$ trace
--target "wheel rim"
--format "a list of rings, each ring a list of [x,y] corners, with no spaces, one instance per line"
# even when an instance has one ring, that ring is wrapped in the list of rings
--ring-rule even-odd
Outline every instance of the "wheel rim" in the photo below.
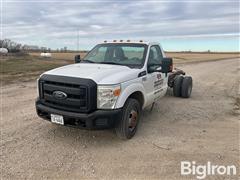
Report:
[[[130,131],[132,131],[136,128],[137,124],[137,121],[138,115],[137,111],[133,110],[132,110],[129,115],[129,120],[128,127]]]

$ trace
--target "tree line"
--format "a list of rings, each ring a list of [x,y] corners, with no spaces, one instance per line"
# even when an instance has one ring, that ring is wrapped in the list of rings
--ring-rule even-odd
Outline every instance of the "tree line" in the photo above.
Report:
[[[27,51],[42,51],[46,52],[46,51],[50,52],[52,50],[49,48],[45,47],[41,47],[32,45],[28,45],[15,42],[10,39],[0,39],[0,48],[4,48],[8,49],[8,52],[10,52],[14,53],[24,51],[22,52]]]

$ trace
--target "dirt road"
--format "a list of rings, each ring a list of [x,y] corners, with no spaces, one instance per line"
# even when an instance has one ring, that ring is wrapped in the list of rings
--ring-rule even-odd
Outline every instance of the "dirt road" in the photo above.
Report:
[[[34,100],[37,95],[35,82],[7,85],[2,88],[2,99],[3,103],[1,125],[1,172],[2,179],[50,179],[54,178],[67,179],[97,178],[112,179],[185,179],[192,178],[196,176],[180,176],[180,161],[195,161],[199,164],[205,164],[210,160],[213,164],[226,165],[239,165],[239,103],[239,70],[239,59],[191,64],[180,66],[188,73],[192,75],[194,82],[192,97],[188,99],[176,98],[169,95],[157,103],[153,111],[145,110],[143,116],[141,124],[135,137],[128,141],[119,140],[111,130],[103,131],[88,131],[54,125],[37,117],[34,105]],[[211,176],[211,179],[224,177]]]

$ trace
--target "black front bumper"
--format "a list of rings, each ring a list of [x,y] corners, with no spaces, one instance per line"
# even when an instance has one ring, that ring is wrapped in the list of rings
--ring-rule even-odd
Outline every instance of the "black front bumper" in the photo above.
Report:
[[[122,109],[104,110],[97,110],[91,113],[81,113],[71,112],[55,109],[42,104],[37,99],[36,104],[36,109],[38,116],[46,120],[51,121],[51,114],[53,114],[62,115],[64,120],[64,125],[87,129],[102,129],[114,127],[118,122],[120,119],[122,115]]]

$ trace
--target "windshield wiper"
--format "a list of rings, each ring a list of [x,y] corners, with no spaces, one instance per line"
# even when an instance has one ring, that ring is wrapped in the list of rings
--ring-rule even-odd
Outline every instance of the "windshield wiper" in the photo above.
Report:
[[[80,62],[84,62],[83,63],[85,62],[90,63],[96,63],[94,61],[86,60],[88,59],[84,59]]]
[[[125,66],[126,65],[122,64],[110,61],[104,61],[99,63],[104,64],[110,64],[117,65],[121,65]]]

